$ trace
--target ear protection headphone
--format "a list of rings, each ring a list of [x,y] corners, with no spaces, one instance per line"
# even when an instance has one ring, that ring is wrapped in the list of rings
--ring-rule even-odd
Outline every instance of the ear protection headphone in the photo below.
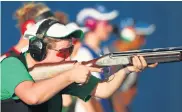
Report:
[[[88,29],[89,27],[89,30],[93,31],[93,29],[94,31],[97,25],[97,20],[96,20],[92,18],[87,18],[84,23],[84,24]]]
[[[36,36],[30,39],[29,42],[29,51],[32,58],[37,61],[41,61],[45,59],[47,53],[46,50],[47,43],[46,43],[43,41],[46,35],[46,33],[50,27],[54,24],[58,23],[60,22],[52,19],[48,19],[44,21],[39,27],[36,33]]]
[[[22,36],[26,30],[31,26],[37,23],[37,22],[50,17],[54,17],[54,14],[50,11],[46,11],[48,12],[45,12],[38,16],[33,19],[30,19],[26,21],[22,24],[20,28],[21,32]]]

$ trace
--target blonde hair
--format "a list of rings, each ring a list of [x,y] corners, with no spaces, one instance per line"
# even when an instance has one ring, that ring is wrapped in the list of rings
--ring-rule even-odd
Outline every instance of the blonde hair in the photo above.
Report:
[[[56,48],[56,42],[59,42],[61,40],[70,40],[70,38],[58,39],[53,38],[49,37],[45,37],[43,40],[43,42],[47,44],[46,49],[52,49]],[[72,41],[70,41],[70,44],[72,44]]]
[[[45,49],[51,49],[56,47],[56,44],[55,43],[60,41],[57,39],[47,37],[46,39],[45,37],[43,41],[45,41],[43,42],[47,44],[47,48]]]
[[[42,3],[38,3],[31,2],[27,3],[24,3],[23,6],[16,10],[15,14],[14,15],[15,17],[18,21],[18,26],[20,26],[26,21],[31,19],[34,20],[34,18],[43,13],[49,10],[50,10],[49,7]]]

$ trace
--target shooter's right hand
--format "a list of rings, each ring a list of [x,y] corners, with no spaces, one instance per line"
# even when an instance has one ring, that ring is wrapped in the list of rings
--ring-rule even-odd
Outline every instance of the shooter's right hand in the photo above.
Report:
[[[91,74],[89,73],[92,72],[102,72],[102,69],[93,67],[89,67],[81,64],[82,63],[76,63],[74,67],[71,71],[72,71],[70,77],[71,81],[75,82],[76,83],[83,84],[87,83]]]

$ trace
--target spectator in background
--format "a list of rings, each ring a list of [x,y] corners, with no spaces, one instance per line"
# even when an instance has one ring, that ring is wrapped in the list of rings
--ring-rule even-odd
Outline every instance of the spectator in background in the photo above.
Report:
[[[113,29],[111,24],[109,22],[114,19],[118,16],[118,12],[116,10],[110,11],[112,12],[107,12],[104,6],[98,6],[95,8],[85,8],[80,11],[77,16],[77,22],[78,24],[87,28],[87,32],[85,34],[83,42],[80,49],[78,51],[74,58],[75,60],[82,61],[87,61],[92,59],[97,58],[104,54],[103,51],[103,50],[100,45],[102,41],[104,41],[108,39]],[[86,102],[86,103],[80,100],[77,101],[75,109],[75,112],[96,112],[100,111],[107,112],[111,112],[113,111],[112,104],[109,99],[99,99],[99,103],[93,99],[92,101]],[[91,74],[103,80],[105,79],[104,75],[103,74],[93,73]],[[94,103],[92,102],[93,100],[94,102]],[[95,107],[96,105],[97,107],[97,108]]]
[[[135,21],[135,20],[131,18],[127,18],[127,19],[121,21],[120,26],[115,29],[115,34],[120,38],[112,44],[112,52],[119,52],[131,50],[137,50],[141,48],[145,43],[146,38],[144,37],[151,35],[155,30],[155,25],[151,24],[148,24],[144,22],[139,21]],[[136,93],[136,83],[138,76],[138,74],[134,72],[130,74],[129,74],[121,86],[120,91],[113,95],[113,104],[115,108],[116,112],[127,112],[128,110],[128,105],[130,104]],[[115,72],[121,67],[115,68],[117,67],[113,68],[113,72]]]
[[[141,48],[145,43],[145,37],[151,35],[155,30],[155,25],[153,24],[149,24],[144,22],[138,21],[135,20],[131,18],[126,18],[128,19],[122,20],[120,23],[120,27],[119,25],[118,31],[115,32],[119,35],[117,35],[119,38],[119,40],[114,42],[114,43],[115,50],[113,51],[121,51],[136,50]]]

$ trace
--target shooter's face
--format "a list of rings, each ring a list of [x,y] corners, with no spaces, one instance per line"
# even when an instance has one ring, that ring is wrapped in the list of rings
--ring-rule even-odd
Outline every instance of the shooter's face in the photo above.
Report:
[[[72,52],[73,49],[72,44],[72,40],[70,39],[60,39],[60,41],[56,42],[55,43],[55,47],[50,49],[48,49],[47,57],[46,57],[49,61],[54,62],[69,61],[70,61],[70,56]]]
[[[95,30],[98,36],[101,41],[104,41],[108,39],[110,34],[111,34],[112,30],[113,29],[111,23],[110,25],[108,21],[99,21],[97,24],[97,26]]]

